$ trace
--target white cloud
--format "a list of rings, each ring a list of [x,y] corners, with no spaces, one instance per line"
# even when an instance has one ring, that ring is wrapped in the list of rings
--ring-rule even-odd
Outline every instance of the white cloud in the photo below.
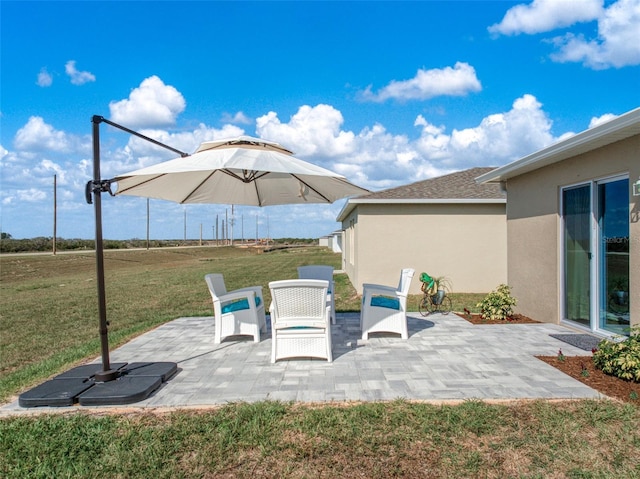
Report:
[[[629,65],[640,65],[640,0],[620,0],[606,9],[603,14],[598,20],[598,37],[594,39],[587,39],[582,35],[567,34],[562,37],[558,37],[552,40],[559,49],[557,53],[551,55],[552,60],[559,62],[581,62],[586,66],[594,69],[619,68]]]
[[[12,194],[3,198],[2,203],[5,205],[9,205],[15,203],[37,203],[42,201],[46,199],[47,195],[44,191],[39,189],[33,188],[27,189],[22,189],[14,191]]]
[[[60,165],[48,159],[44,159],[37,165],[32,170],[35,175],[49,178],[55,174],[58,185],[64,185],[67,181],[66,177],[67,171]]]
[[[380,102],[393,98],[400,100],[424,100],[439,96],[463,96],[470,92],[476,92],[481,90],[482,86],[476,75],[475,69],[466,62],[457,62],[454,67],[446,67],[442,69],[433,69],[429,70],[419,69],[415,77],[411,79],[402,81],[392,81],[377,93],[373,93],[370,86],[361,93],[361,98],[365,100]]]
[[[110,102],[109,106],[111,114],[111,120],[130,128],[147,128],[171,126],[175,124],[177,116],[185,110],[186,101],[180,92],[172,86],[164,84],[158,76],[152,76],[142,81],[141,85],[131,92],[128,99]]]
[[[476,126],[446,132],[446,127],[432,124],[421,115],[416,118],[415,125],[420,131],[420,137],[414,141],[405,135],[396,135],[388,132],[382,124],[377,123],[357,133],[342,129],[343,121],[341,113],[330,105],[302,106],[288,123],[282,123],[274,111],[257,119],[257,131],[260,137],[280,142],[295,151],[296,155],[322,165],[347,177],[350,181],[373,190],[391,187],[475,166],[499,166],[544,147],[557,140],[551,133],[552,123],[535,97],[527,94],[515,100],[510,111],[488,115]]]
[[[37,152],[40,151],[50,151],[63,152],[70,151],[72,142],[71,138],[65,132],[57,130],[52,126],[44,122],[43,118],[38,116],[31,116],[24,127],[18,130],[14,139],[14,146],[19,150],[24,150]]]
[[[278,142],[302,156],[332,157],[347,154],[353,150],[354,133],[340,130],[344,120],[341,112],[329,105],[320,104],[313,107],[306,105],[300,107],[297,113],[293,115],[288,123],[282,123],[275,112],[271,112],[256,119],[256,131],[260,137]]]
[[[558,50],[550,56],[552,60],[558,62],[581,62],[584,66],[594,69],[619,68],[630,65],[640,65],[640,0],[619,0],[605,8],[602,0],[563,1],[553,0],[534,0],[530,5],[518,5],[508,10],[501,23],[490,26],[488,30],[494,34],[514,35],[522,33],[533,34],[568,27],[579,22],[587,22],[597,20],[597,37],[587,39],[584,34],[569,32],[549,40]]]
[[[478,126],[459,130],[455,128],[449,136],[444,131],[444,127],[435,127],[422,118],[415,123],[422,128],[422,134],[416,145],[418,150],[425,159],[441,166],[458,169],[474,166],[499,166],[544,147],[556,140],[551,133],[552,123],[542,109],[540,104],[534,96],[527,94],[515,100],[509,112],[491,114],[484,118]]]
[[[70,78],[71,83],[75,85],[82,85],[88,82],[93,82],[96,80],[95,76],[91,73],[87,71],[78,71],[76,68],[76,62],[73,60],[71,60],[66,63],[65,68],[65,72]]]
[[[223,114],[222,119],[223,123],[240,124],[251,124],[252,120],[241,111],[239,111],[234,114],[226,113]]]
[[[617,118],[617,115],[609,113],[602,115],[599,117],[592,117],[590,121],[589,126],[588,128],[592,128],[601,124],[605,123],[614,119]]]
[[[38,75],[36,84],[41,87],[48,87],[52,85],[53,80],[52,75],[48,73],[47,69],[43,67],[39,73]]]
[[[521,33],[532,34],[550,31],[559,28],[567,27],[579,22],[586,22],[594,20],[600,16],[602,11],[603,0],[575,0],[571,1],[555,0],[535,0],[530,4],[521,4],[509,9],[500,23],[492,25],[488,29],[491,34],[516,35]]]

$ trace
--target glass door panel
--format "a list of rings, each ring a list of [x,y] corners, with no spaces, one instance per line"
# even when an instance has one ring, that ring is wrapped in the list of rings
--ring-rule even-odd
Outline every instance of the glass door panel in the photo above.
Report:
[[[591,253],[590,249],[591,199],[591,185],[584,185],[563,190],[563,198],[564,246],[564,319],[578,323],[583,326],[590,327],[590,294],[591,288],[590,265]]]
[[[598,306],[599,328],[617,334],[629,334],[628,328],[630,323],[629,286],[629,218],[628,179],[624,179],[599,183],[597,187],[598,197],[598,242],[599,270]]]

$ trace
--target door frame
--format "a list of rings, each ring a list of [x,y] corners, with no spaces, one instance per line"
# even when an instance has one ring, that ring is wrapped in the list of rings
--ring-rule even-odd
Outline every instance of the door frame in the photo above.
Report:
[[[560,291],[559,316],[561,324],[606,336],[615,336],[615,334],[600,327],[600,289],[602,281],[600,273],[600,267],[602,259],[598,241],[601,233],[598,221],[598,185],[614,181],[625,180],[629,181],[629,173],[620,173],[561,186],[559,192],[559,223],[560,227],[559,242],[560,276],[559,280]],[[590,233],[589,244],[590,255],[589,274],[589,300],[590,306],[588,327],[584,325],[566,318],[566,292],[565,288],[566,272],[565,232],[564,203],[564,191],[570,189],[589,185],[590,191],[590,202],[589,227]]]

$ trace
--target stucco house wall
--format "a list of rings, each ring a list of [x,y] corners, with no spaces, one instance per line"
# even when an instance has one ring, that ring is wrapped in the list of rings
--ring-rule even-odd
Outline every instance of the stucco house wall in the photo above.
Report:
[[[640,176],[640,136],[636,136],[507,180],[508,182],[507,225],[508,277],[514,295],[519,299],[518,310],[524,314],[548,322],[559,323],[562,313],[562,287],[561,225],[560,208],[561,188],[590,180],[597,180],[629,172],[630,184]],[[630,218],[630,284],[640,285],[640,221]],[[629,195],[631,212],[640,210],[640,197],[634,197],[630,190]],[[630,288],[631,304],[640,304],[640,287]],[[631,323],[640,323],[639,307],[631,311]]]
[[[363,282],[395,286],[399,280],[401,268],[411,267],[416,270],[409,294],[420,294],[419,274],[424,271],[433,276],[446,276],[451,282],[453,291],[487,293],[507,280],[507,257],[506,210],[504,196],[498,189],[471,192],[479,197],[464,198],[470,189],[466,183],[461,186],[456,181],[474,181],[472,174],[492,169],[485,168],[425,181],[395,189],[392,194],[383,193],[363,196],[345,213],[339,216],[343,229],[343,268],[360,295]],[[405,198],[410,193],[414,198]]]
[[[356,245],[358,269],[354,284],[358,292],[362,294],[362,283],[373,283],[394,285],[398,282],[401,269],[405,267],[415,268],[416,272],[410,290],[411,295],[420,293],[419,274],[424,271],[433,276],[447,276],[456,292],[489,292],[507,279],[506,252],[506,220],[504,204],[435,204],[430,205],[358,205],[357,239]]]
[[[640,231],[640,196],[633,196],[633,184],[640,180],[640,109],[635,109],[607,123],[583,132],[554,145],[478,177],[478,183],[501,182],[507,191],[507,247],[508,281],[514,295],[518,300],[516,311],[544,322],[559,323],[563,320],[564,283],[563,258],[563,220],[561,210],[562,192],[564,188],[621,176],[629,176],[629,295],[631,326],[640,325]]]

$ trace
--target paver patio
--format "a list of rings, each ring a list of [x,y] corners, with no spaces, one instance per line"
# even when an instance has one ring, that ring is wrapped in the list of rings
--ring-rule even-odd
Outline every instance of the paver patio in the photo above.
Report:
[[[574,332],[563,326],[543,324],[474,325],[454,314],[423,317],[414,312],[408,315],[409,339],[405,341],[394,335],[376,335],[365,341],[360,340],[359,313],[338,313],[336,325],[332,325],[333,363],[320,360],[294,359],[270,363],[271,347],[270,328],[259,343],[243,338],[227,340],[215,346],[213,317],[192,317],[178,318],[136,338],[111,353],[111,362],[171,361],[178,363],[178,373],[147,399],[126,407],[142,408],[210,406],[229,402],[271,400],[310,402],[390,400],[401,398],[412,400],[437,401],[474,399],[493,400],[546,398],[555,399],[600,398],[600,393],[537,359],[534,355],[556,355],[560,347],[566,356],[591,354],[548,335]],[[0,408],[0,414],[53,410],[68,410],[74,408],[22,408],[15,401]]]

